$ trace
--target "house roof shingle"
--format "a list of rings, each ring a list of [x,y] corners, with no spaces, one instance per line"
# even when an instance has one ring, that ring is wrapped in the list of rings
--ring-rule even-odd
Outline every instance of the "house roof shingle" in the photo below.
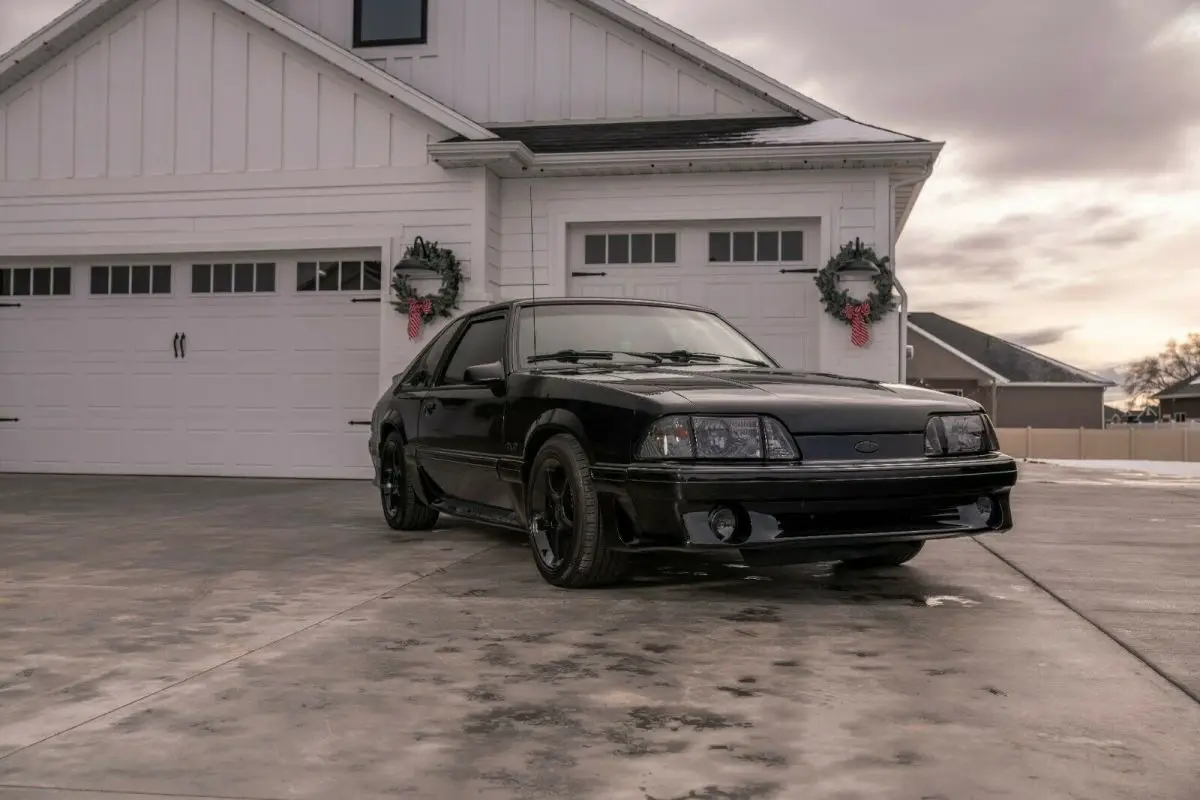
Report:
[[[794,144],[814,145],[865,142],[927,142],[925,140],[849,120],[829,120],[819,121],[793,116],[756,116],[673,120],[598,122],[512,126],[491,126],[490,130],[503,140],[520,142],[537,154],[674,150],[733,147],[765,147]],[[464,142],[466,137],[457,136],[447,142]]]
[[[1154,395],[1156,399],[1176,399],[1200,397],[1200,372],[1171,385]]]
[[[908,312],[909,323],[927,333],[1013,383],[1093,383],[1100,386],[1112,386],[1112,382],[1099,376],[1040,354],[1025,347],[967,326],[932,312]]]

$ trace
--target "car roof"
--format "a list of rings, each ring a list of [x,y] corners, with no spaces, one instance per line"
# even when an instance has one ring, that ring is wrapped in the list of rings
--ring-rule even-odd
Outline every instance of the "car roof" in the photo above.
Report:
[[[669,301],[634,298],[590,297],[564,297],[559,296],[544,298],[521,298],[497,302],[468,312],[469,317],[490,313],[498,310],[556,305],[621,305],[671,308],[717,314],[712,308],[696,305]]]

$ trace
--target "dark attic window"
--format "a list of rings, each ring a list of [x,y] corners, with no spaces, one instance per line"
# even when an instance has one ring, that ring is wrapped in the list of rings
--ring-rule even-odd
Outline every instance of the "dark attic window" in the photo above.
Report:
[[[354,0],[354,48],[426,44],[428,40],[428,22],[429,0]]]

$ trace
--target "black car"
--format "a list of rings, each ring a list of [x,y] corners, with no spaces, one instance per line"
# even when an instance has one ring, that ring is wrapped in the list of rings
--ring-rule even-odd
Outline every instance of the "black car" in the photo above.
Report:
[[[787,370],[711,309],[660,301],[560,298],[499,303],[464,314],[442,329],[385,392],[373,412],[369,445],[386,521],[397,530],[430,530],[441,513],[527,531],[537,568],[549,583],[567,588],[619,582],[636,554],[655,551],[735,551],[751,566],[835,560],[861,566],[896,566],[913,558],[928,540],[1011,530],[1010,491],[1018,478],[1015,460],[999,452],[995,428],[978,403],[936,391],[835,375]]]

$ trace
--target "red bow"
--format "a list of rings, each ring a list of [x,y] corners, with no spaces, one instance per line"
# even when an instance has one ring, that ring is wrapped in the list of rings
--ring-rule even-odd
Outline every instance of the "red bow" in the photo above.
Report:
[[[871,307],[870,303],[865,301],[857,304],[848,304],[845,309],[844,314],[851,324],[851,342],[857,347],[864,347],[870,342],[870,333],[868,323]]]
[[[433,305],[431,299],[420,299],[414,298],[409,300],[408,328],[407,328],[409,340],[415,340],[420,334],[421,329],[424,316],[432,313]]]

